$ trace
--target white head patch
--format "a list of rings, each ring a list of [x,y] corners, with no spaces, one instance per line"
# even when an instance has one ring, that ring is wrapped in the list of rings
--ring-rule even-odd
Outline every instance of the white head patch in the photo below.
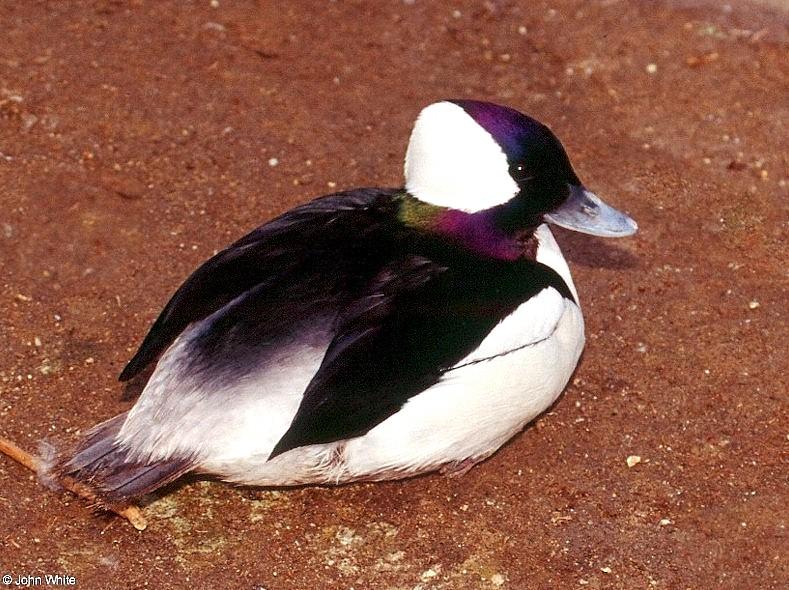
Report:
[[[507,202],[519,192],[518,186],[510,175],[506,155],[492,136],[458,105],[448,102],[440,102],[429,105],[421,111],[413,128],[405,159],[405,186],[409,193],[427,203],[469,212],[476,212]]]

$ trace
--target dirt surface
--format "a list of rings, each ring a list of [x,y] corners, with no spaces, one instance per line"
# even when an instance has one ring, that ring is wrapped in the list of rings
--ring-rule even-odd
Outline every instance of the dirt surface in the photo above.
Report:
[[[128,407],[116,376],[175,287],[210,253],[285,209],[336,188],[398,184],[410,125],[421,107],[442,97],[468,97],[506,103],[544,120],[562,138],[585,184],[638,219],[641,232],[618,243],[558,231],[584,304],[589,344],[574,380],[553,409],[493,457],[458,480],[435,475],[396,483],[269,491],[198,480],[171,487],[144,509],[151,524],[142,534],[115,517],[95,516],[70,495],[46,490],[25,469],[0,457],[0,575],[73,574],[80,588],[450,589],[597,588],[789,588],[787,524],[787,192],[789,46],[786,13],[742,3],[590,1],[510,2],[132,2],[2,2],[0,10],[0,432],[34,451],[42,438],[60,442]]]

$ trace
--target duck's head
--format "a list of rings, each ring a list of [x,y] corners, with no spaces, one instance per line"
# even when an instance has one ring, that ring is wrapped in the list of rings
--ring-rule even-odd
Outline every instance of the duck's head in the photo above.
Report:
[[[577,176],[561,143],[547,126],[513,109],[485,102],[469,100],[448,100],[432,104],[422,110],[414,126],[405,160],[406,191],[422,202],[471,214],[487,212],[496,217],[502,228],[512,232],[535,227],[545,221],[573,230],[605,237],[622,237],[636,233],[637,225],[630,217],[606,204],[596,195],[585,188]]]

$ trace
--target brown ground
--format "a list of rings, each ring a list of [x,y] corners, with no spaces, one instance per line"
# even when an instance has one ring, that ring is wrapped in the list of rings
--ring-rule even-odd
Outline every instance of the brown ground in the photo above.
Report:
[[[398,184],[408,131],[418,109],[439,97],[467,96],[511,104],[549,123],[563,139],[586,184],[635,216],[642,229],[635,238],[613,243],[560,232],[585,305],[589,345],[574,381],[554,408],[501,452],[460,479],[431,476],[398,483],[275,491],[238,489],[209,481],[174,487],[145,509],[151,525],[141,534],[117,518],[91,516],[80,500],[44,489],[18,465],[0,458],[0,574],[72,573],[82,588],[166,587],[299,589],[674,588],[789,588],[787,522],[787,142],[789,59],[785,14],[742,4],[722,10],[716,1],[673,3],[561,0],[527,2],[230,2],[115,2],[2,2],[0,10],[0,432],[33,450],[42,437],[60,441],[126,408],[116,376],[171,292],[202,259],[264,220],[333,187]]]

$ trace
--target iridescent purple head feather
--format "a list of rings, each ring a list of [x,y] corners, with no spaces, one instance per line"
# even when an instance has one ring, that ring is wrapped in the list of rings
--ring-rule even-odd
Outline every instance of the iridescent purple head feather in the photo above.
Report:
[[[532,118],[512,108],[480,101],[459,99],[453,99],[448,101],[459,106],[493,137],[503,150],[511,166],[520,163],[527,164],[532,171],[559,173],[569,184],[580,184],[562,144],[547,126]]]

